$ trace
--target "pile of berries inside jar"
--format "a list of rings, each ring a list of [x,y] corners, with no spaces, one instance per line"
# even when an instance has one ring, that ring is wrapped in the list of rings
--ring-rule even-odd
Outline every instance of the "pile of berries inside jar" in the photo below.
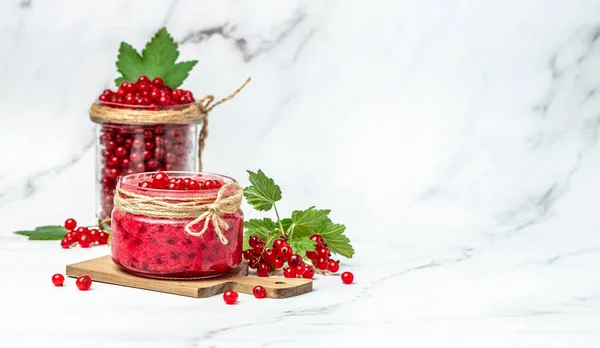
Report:
[[[99,144],[100,158],[98,180],[100,186],[99,213],[99,218],[103,220],[109,218],[112,210],[115,186],[118,176],[144,172],[165,170],[172,171],[194,169],[196,162],[197,127],[188,123],[182,124],[173,123],[167,124],[141,124],[105,122],[99,128]],[[99,96],[99,102],[106,106],[118,108],[128,108],[140,110],[176,110],[196,102],[191,91],[179,89],[173,90],[164,84],[162,78],[156,78],[151,81],[145,76],[140,76],[136,83],[123,82],[117,91],[106,90]]]

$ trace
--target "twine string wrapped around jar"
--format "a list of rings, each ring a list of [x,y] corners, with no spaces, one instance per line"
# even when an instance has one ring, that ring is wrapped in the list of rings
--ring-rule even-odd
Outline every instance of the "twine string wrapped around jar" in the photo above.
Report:
[[[223,215],[233,214],[239,210],[242,202],[243,189],[237,182],[231,182],[223,185],[219,190],[216,196],[197,196],[187,197],[165,196],[150,196],[129,191],[123,188],[119,182],[114,197],[114,208],[127,213],[157,218],[165,218],[178,219],[195,218],[184,227],[187,234],[200,238],[207,230],[211,223],[223,246],[229,243],[223,232],[229,229],[229,224],[223,219]],[[204,220],[204,227],[198,232],[192,231],[192,227]]]
[[[170,108],[167,110],[161,110],[159,106],[157,110],[152,110],[145,106],[144,107],[127,105],[126,108],[113,106],[122,106],[121,104],[107,103],[94,103],[91,107],[89,113],[90,117],[93,121],[100,122],[132,123],[137,124],[169,124],[186,123],[202,121],[202,128],[199,135],[198,142],[198,170],[202,172],[202,153],[208,133],[207,126],[209,112],[217,106],[235,97],[251,80],[249,77],[238,89],[228,96],[211,105],[214,100],[213,95],[208,95],[201,98],[194,104],[186,105],[182,105],[181,108]]]

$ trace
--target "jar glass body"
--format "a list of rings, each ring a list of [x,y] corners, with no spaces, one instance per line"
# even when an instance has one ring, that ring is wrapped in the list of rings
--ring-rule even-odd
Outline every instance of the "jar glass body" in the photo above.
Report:
[[[111,221],[111,252],[113,261],[128,272],[142,276],[167,279],[198,279],[217,276],[226,273],[239,265],[242,260],[243,232],[244,217],[241,209],[233,214],[221,216],[230,228],[221,231],[228,241],[227,245],[222,243],[211,224],[202,236],[194,236],[187,233],[184,227],[195,218],[172,219],[168,218],[157,218],[132,214],[114,208]],[[216,196],[219,189],[190,191],[173,191],[150,189],[138,187],[139,182],[151,180],[153,173],[144,173],[125,176],[120,179],[121,186],[130,192],[149,197],[165,196],[183,198],[206,196]],[[230,178],[214,174],[199,173],[166,172],[172,177],[188,177],[200,175],[208,179],[219,179],[225,183],[235,181]],[[200,230],[204,223],[203,221],[191,226],[193,230]]]
[[[114,192],[118,178],[123,175],[153,171],[199,171],[199,145],[198,141],[203,122],[161,124],[147,123],[132,123],[96,122],[96,214],[98,219],[103,220],[109,218],[113,207]],[[173,106],[173,108],[181,108],[181,106]]]

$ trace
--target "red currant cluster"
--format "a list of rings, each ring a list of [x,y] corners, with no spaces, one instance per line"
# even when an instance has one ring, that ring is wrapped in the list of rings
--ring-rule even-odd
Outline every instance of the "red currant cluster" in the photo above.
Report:
[[[151,181],[144,181],[139,183],[138,186],[143,188],[147,188],[171,190],[192,190],[213,189],[220,188],[223,184],[220,180],[208,180],[202,177],[200,174],[193,178],[184,178],[180,177],[174,178],[169,178],[168,174],[163,172],[159,172],[154,174]]]
[[[311,261],[314,266],[305,265],[302,257],[298,254],[294,254],[292,248],[283,237],[276,239],[271,247],[267,247],[266,243],[258,236],[251,236],[249,240],[250,249],[244,251],[243,256],[248,262],[249,267],[257,270],[258,277],[267,277],[273,271],[282,268],[287,261],[287,267],[283,270],[284,277],[289,278],[303,277],[304,278],[313,278],[315,271],[313,266],[323,271],[328,270],[333,273],[339,271],[339,262],[330,258],[331,254],[329,250],[325,245],[323,239],[320,235],[315,234],[310,238],[317,243],[316,251],[307,251],[307,256]]]
[[[89,276],[85,275],[80,277],[76,280],[76,285],[78,289],[84,291],[89,290],[92,284],[92,280]],[[52,281],[54,285],[58,287],[63,286],[65,278],[62,274],[54,274],[52,278]]]
[[[163,78],[158,77],[151,81],[146,75],[141,75],[135,83],[127,82],[122,82],[117,91],[106,90],[99,96],[99,100],[105,103],[109,106],[118,107],[125,107],[133,105],[142,106],[147,106],[152,110],[158,110],[160,106],[177,105],[183,105],[195,102],[194,96],[191,91],[180,89],[173,90],[164,84]],[[120,105],[111,105],[111,103],[118,104]]]
[[[184,170],[188,169],[193,158],[192,154],[194,145],[189,125],[170,125],[166,126],[156,125],[131,125],[121,124],[117,125],[105,124],[101,127],[100,142],[102,148],[101,153],[101,210],[100,219],[105,219],[109,217],[113,207],[113,199],[116,182],[119,176],[148,171],[169,170]]]
[[[77,223],[74,219],[70,218],[65,221],[64,226],[68,232],[61,241],[62,248],[67,249],[77,244],[83,248],[87,248],[94,244],[107,245],[109,236],[106,232],[95,229],[89,229],[83,226],[77,227]]]

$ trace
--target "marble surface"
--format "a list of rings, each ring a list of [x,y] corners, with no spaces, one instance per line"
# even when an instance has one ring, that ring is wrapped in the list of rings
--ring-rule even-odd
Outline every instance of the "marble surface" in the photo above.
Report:
[[[458,347],[600,347],[600,243],[598,206],[600,167],[598,137],[600,122],[600,2],[592,0],[552,1],[545,0],[259,1],[84,1],[10,0],[0,2],[0,103],[3,123],[0,150],[0,341],[1,347],[138,347],[305,346],[311,343],[330,346]],[[220,297],[198,300],[96,283],[91,292],[77,292],[72,281],[64,288],[52,288],[49,277],[71,263],[108,253],[105,248],[62,250],[53,242],[30,242],[10,233],[15,230],[60,222],[71,216],[83,221],[93,221],[93,126],[85,113],[91,102],[116,77],[113,63],[121,39],[140,47],[154,31],[165,24],[181,44],[182,57],[200,60],[185,86],[199,94],[226,95],[250,75],[254,78],[246,91],[211,114],[210,134],[205,154],[206,169],[244,179],[245,169],[262,168],[282,186],[285,195],[279,209],[285,213],[312,205],[332,209],[334,219],[344,223],[358,253],[342,267],[355,273],[355,284],[344,287],[337,276],[318,277],[313,293],[286,300],[257,300],[242,294],[237,306],[225,306]],[[261,215],[247,208],[247,217]]]

